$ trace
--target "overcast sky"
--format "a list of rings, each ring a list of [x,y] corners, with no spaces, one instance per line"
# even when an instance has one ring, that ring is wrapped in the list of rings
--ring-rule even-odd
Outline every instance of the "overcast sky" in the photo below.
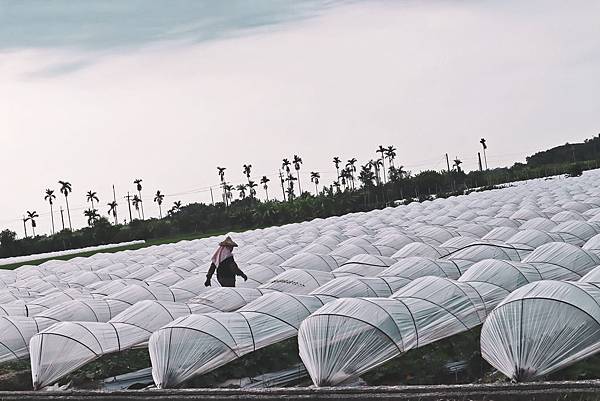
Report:
[[[0,226],[23,232],[20,216],[27,210],[38,210],[40,233],[50,230],[49,206],[42,200],[45,188],[57,189],[57,207],[64,204],[56,183],[60,178],[74,184],[70,202],[75,226],[84,225],[85,191],[98,191],[103,215],[112,196],[111,185],[116,186],[120,215],[125,216],[126,203],[122,197],[134,189],[133,178],[143,178],[146,216],[158,214],[151,195],[158,189],[169,195],[165,202],[211,201],[207,187],[218,184],[216,165],[227,167],[226,178],[234,183],[242,181],[242,164],[251,162],[255,179],[267,174],[272,180],[271,194],[280,195],[276,176],[282,157],[302,156],[304,188],[309,188],[309,171],[319,171],[327,184],[335,175],[331,157],[358,158],[361,163],[373,158],[378,144],[398,147],[397,162],[408,170],[443,169],[445,152],[462,159],[467,170],[475,168],[480,137],[488,139],[490,167],[509,165],[536,151],[567,142],[581,141],[600,132],[600,1],[586,1],[316,1],[277,0],[181,1],[72,1],[0,0],[0,151],[2,186],[0,201]]]

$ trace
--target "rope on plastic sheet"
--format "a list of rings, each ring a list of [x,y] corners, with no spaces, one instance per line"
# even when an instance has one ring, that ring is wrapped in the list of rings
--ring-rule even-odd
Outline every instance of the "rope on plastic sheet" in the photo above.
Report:
[[[392,295],[394,291],[392,289],[390,285],[385,278],[386,277],[381,277],[381,280],[385,283],[389,290],[391,296],[391,293]],[[373,291],[375,294],[376,292],[373,288],[369,286]]]
[[[472,284],[470,283],[486,284],[491,285],[498,288],[503,290],[507,292],[507,295],[511,293],[512,291],[505,288],[504,287],[497,284],[479,280],[469,280],[467,281],[463,281],[463,283]],[[531,283],[527,280],[526,280],[528,284]],[[485,305],[485,300],[484,303]]]
[[[324,255],[316,254],[314,255],[318,256],[323,262],[327,263],[325,264],[331,269],[329,270],[333,270],[331,265],[330,264],[326,259]],[[324,245],[332,251],[335,250],[330,247],[325,245]],[[336,261],[336,268],[340,266],[339,265]],[[334,261],[336,260],[334,259],[333,259]]]
[[[99,355],[88,346],[82,342],[73,337],[69,337],[63,334],[51,332],[44,332],[39,334],[42,336],[42,343],[43,341],[44,336],[48,335],[49,336],[55,336],[65,338],[69,340],[71,340],[79,344],[90,351],[93,354],[98,357]],[[40,354],[40,360],[37,362],[40,363],[41,361],[41,352]],[[98,340],[94,337],[96,341]]]
[[[109,322],[108,324],[112,327],[115,333],[115,335],[117,339],[117,349],[119,353],[121,350],[121,346],[120,339],[118,331],[115,326],[114,324]]]
[[[97,337],[86,327],[80,323],[78,322],[73,322],[73,324],[80,327],[89,333],[96,341],[98,345],[100,350],[102,350],[102,346],[99,341]],[[72,339],[75,341],[80,342],[74,338],[65,336],[64,337]],[[57,334],[51,332],[47,334]],[[95,351],[94,354],[96,354]],[[46,333],[41,333],[44,334]]]
[[[253,347],[253,351],[256,351],[256,347],[255,338],[253,332],[253,331],[249,322],[245,315],[243,313],[239,313],[244,319],[246,321],[248,328],[249,331],[251,335],[252,343]]]
[[[162,303],[157,301],[156,304],[158,304],[171,318],[171,320],[175,320],[175,317],[173,315]]]
[[[229,333],[236,346],[239,345],[236,340],[227,328],[220,322],[213,317],[207,314],[205,314],[204,317],[215,322],[219,325],[228,333]]]
[[[23,343],[27,346],[29,343],[29,341],[25,340],[25,339],[21,331],[12,320],[7,318],[8,317],[4,317],[4,319],[14,326],[17,331],[21,337],[23,341]],[[8,347],[6,348],[10,350]],[[39,329],[38,332],[39,334]]]
[[[418,349],[419,345],[419,333],[418,329],[416,325],[416,321],[413,314],[411,309],[410,308],[404,301],[400,299],[396,299],[396,301],[400,302],[406,309],[409,313],[411,317],[413,323],[414,331],[415,329],[416,342],[416,346]]]
[[[388,315],[389,318],[393,321],[395,321],[389,312],[380,305],[368,299],[361,298],[361,300],[373,305],[381,310]],[[413,326],[415,330],[416,339],[418,345],[418,333],[414,317],[412,314],[412,312],[404,302],[400,301],[408,311],[410,315],[413,322]],[[401,354],[403,352],[397,345],[395,341],[388,335],[376,326],[371,325],[379,330],[393,342],[398,349]],[[404,350],[404,340],[401,332],[398,328],[398,332],[402,343],[402,347]],[[368,324],[368,322],[364,322]]]
[[[268,316],[285,324],[291,327],[295,330],[298,330],[298,328],[291,324],[292,323],[287,322],[280,318],[271,314],[262,311],[252,310],[246,310],[244,311],[240,311],[240,313],[252,313],[261,314],[267,316]],[[308,314],[309,316],[311,313],[306,306],[296,299],[297,298],[291,297],[293,298],[297,301],[304,307]],[[318,301],[322,302],[320,299]],[[285,295],[289,295],[291,294],[287,294]]]
[[[542,261],[540,262],[524,262],[532,265],[539,264],[544,264],[553,266],[558,267],[562,269],[566,270],[574,274],[580,278],[583,276],[579,273],[564,266],[560,265],[556,263]]]
[[[496,244],[480,242],[475,243],[463,246],[463,247],[450,252],[446,255],[442,256],[441,259],[444,259],[458,252],[471,247],[480,246],[488,246],[496,248],[501,248],[504,252],[504,249],[508,249],[518,251],[531,251],[531,249],[519,248],[512,246]],[[510,256],[509,255],[505,253],[506,256]]]
[[[600,322],[590,314],[581,308],[575,305],[565,301],[551,298],[547,297],[534,297],[530,298],[523,298],[512,300],[501,305],[500,309],[506,305],[519,302],[523,309],[523,304],[525,300],[544,300],[551,301],[567,305],[572,307],[578,310],[589,317],[594,321],[600,326]],[[494,314],[498,308],[490,313],[490,316]],[[521,320],[523,317],[523,313],[521,313]],[[521,323],[521,333],[522,331],[522,321]]]
[[[411,296],[403,296],[400,298],[390,298],[396,300],[401,301],[404,299],[414,299],[422,301],[428,303],[437,307],[443,310],[453,317],[464,326],[466,330],[470,330],[470,328],[460,319],[459,319],[457,315],[450,311],[446,308],[429,300],[422,298]]]
[[[176,328],[178,329],[189,330],[197,332],[208,336],[216,340],[221,343],[234,354],[239,357],[238,353],[234,351],[231,347],[222,340],[214,335],[205,331],[191,327],[187,326],[168,326],[160,329],[158,330],[169,330],[169,348],[171,344],[171,338],[172,338],[171,334],[173,330],[171,330]]]
[[[600,303],[591,295],[588,292],[574,284],[574,283],[566,281],[562,281],[561,283],[563,283],[572,287],[576,288],[581,291],[585,293],[599,308],[600,310]],[[597,288],[599,288],[594,285],[593,286]],[[584,283],[587,284],[589,283]]]
[[[81,304],[85,306],[91,311],[94,316],[96,320],[97,323],[99,320],[97,315],[93,308],[88,304],[82,301]]]
[[[319,315],[315,315],[314,317],[319,316],[323,316],[327,317],[326,333],[325,338],[328,345],[329,343],[329,335],[330,317],[338,317],[349,318],[360,322],[370,327],[376,331],[380,333],[390,341],[400,353],[404,352],[402,350],[396,343],[388,334],[384,332],[378,327],[362,319],[357,318],[353,316],[352,317],[333,313],[320,313]],[[402,344],[403,344],[403,340],[401,335]]]

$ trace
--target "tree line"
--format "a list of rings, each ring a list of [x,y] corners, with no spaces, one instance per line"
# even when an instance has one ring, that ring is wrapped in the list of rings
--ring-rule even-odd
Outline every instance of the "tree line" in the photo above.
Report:
[[[459,194],[475,190],[486,190],[505,183],[560,174],[578,175],[585,169],[597,168],[600,161],[600,135],[577,145],[580,154],[591,159],[573,161],[573,152],[564,153],[564,146],[541,152],[527,159],[527,163],[516,163],[511,167],[486,169],[482,163],[478,170],[466,172],[461,168],[462,161],[457,158],[442,171],[428,170],[412,173],[396,163],[396,148],[392,146],[379,146],[376,150],[377,157],[361,165],[353,158],[343,161],[337,156],[330,160],[336,171],[336,178],[327,185],[322,185],[320,171],[310,171],[309,177],[314,190],[303,188],[300,172],[304,165],[300,155],[282,159],[278,180],[283,201],[275,200],[270,195],[272,180],[264,175],[258,179],[264,193],[264,201],[257,197],[258,184],[252,175],[252,164],[243,164],[242,170],[247,182],[235,186],[226,180],[226,168],[220,166],[215,169],[220,180],[221,198],[209,203],[192,203],[184,205],[176,200],[163,216],[163,206],[165,195],[158,189],[153,198],[159,209],[159,217],[146,218],[142,200],[142,179],[133,180],[137,194],[126,196],[128,224],[119,223],[116,196],[107,205],[107,216],[101,216],[97,208],[100,202],[98,194],[90,190],[85,195],[90,207],[84,211],[89,226],[76,230],[72,229],[68,200],[73,188],[68,181],[58,181],[66,205],[67,221],[62,218],[62,230],[56,231],[52,216],[52,235],[35,235],[36,220],[39,216],[36,211],[28,211],[23,220],[25,230],[30,222],[33,235],[18,240],[15,232],[6,229],[0,233],[0,257],[16,256],[141,239],[156,239],[172,236],[241,230],[285,224],[361,211]],[[53,216],[56,197],[52,189],[47,189],[44,195]],[[483,137],[480,142],[484,152],[485,167],[487,143]],[[540,163],[538,154],[544,154],[549,163]]]

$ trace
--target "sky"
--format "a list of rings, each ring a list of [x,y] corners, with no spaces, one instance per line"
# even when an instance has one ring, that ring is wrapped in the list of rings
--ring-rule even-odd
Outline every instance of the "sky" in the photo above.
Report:
[[[10,228],[23,235],[21,217],[27,209],[39,212],[38,233],[51,231],[49,207],[43,198],[46,187],[57,190],[56,208],[65,204],[56,181],[65,179],[74,185],[70,200],[74,227],[84,226],[85,192],[98,191],[101,213],[105,215],[115,185],[120,216],[126,216],[126,191],[135,192],[134,178],[142,178],[144,206],[146,217],[159,214],[152,195],[158,190],[168,195],[164,202],[210,202],[210,185],[219,193],[216,166],[227,166],[226,179],[234,184],[244,181],[241,165],[250,163],[255,181],[265,174],[271,179],[270,196],[282,196],[276,177],[283,157],[301,156],[304,161],[301,172],[303,189],[311,189],[309,171],[319,171],[326,185],[336,176],[331,157],[357,158],[361,164],[377,157],[375,150],[379,145],[398,147],[396,163],[413,172],[445,168],[445,153],[463,160],[465,169],[476,169],[480,137],[487,138],[489,167],[510,165],[539,150],[591,137],[600,133],[600,1],[518,0],[487,1],[295,0],[114,0],[73,2],[69,0],[0,0],[0,150],[2,189],[0,200],[0,228]],[[56,226],[61,227],[59,212],[55,212]]]

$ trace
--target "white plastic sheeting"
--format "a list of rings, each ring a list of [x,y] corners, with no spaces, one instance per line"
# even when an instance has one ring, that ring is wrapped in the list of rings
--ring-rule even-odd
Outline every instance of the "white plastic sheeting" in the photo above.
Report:
[[[270,293],[234,313],[215,313],[189,316],[175,320],[157,331],[150,337],[149,348],[152,364],[152,372],[156,385],[160,388],[172,387],[195,375],[207,372],[255,350],[296,335],[300,322],[324,304],[318,297],[280,293]]]
[[[538,378],[570,365],[597,353],[600,349],[600,267],[596,267],[576,282],[542,281],[519,289],[510,294],[492,313],[482,328],[481,337],[482,356],[500,371],[513,380],[524,381]]]
[[[600,289],[597,284],[577,282],[541,281],[518,289],[499,304],[482,327],[481,336],[481,346],[482,356],[491,364],[508,377],[517,381],[524,381],[543,376],[592,355],[600,350]]]
[[[261,296],[263,292],[257,289],[233,288],[217,288],[192,299],[188,304],[165,301],[142,301],[127,309],[107,322],[94,324],[79,322],[61,322],[33,336],[30,342],[30,351],[32,359],[32,369],[34,388],[41,388],[50,383],[105,354],[119,352],[146,343],[152,332],[177,318],[195,313],[204,313],[236,310]],[[56,349],[61,351],[56,354]]]
[[[378,210],[231,234],[241,246],[235,252],[236,260],[250,278],[245,282],[238,279],[238,287],[251,290],[289,292],[291,296],[301,295],[320,287],[322,293],[302,296],[316,297],[325,302],[337,296],[356,296],[385,297],[391,288],[427,274],[452,279],[460,277],[460,286],[468,285],[479,295],[486,315],[514,286],[507,282],[491,281],[503,269],[520,271],[528,280],[535,276],[535,269],[543,279],[577,280],[588,271],[590,264],[598,263],[598,235],[594,236],[600,222],[600,194],[597,172],[587,172],[581,177],[569,179],[533,180],[502,189]],[[8,346],[4,352],[13,359],[28,354],[11,348],[12,338],[23,337],[22,344],[41,329],[29,324],[52,310],[52,318],[43,319],[53,323],[78,321],[80,328],[95,326],[100,333],[107,324],[103,311],[107,304],[111,309],[111,317],[128,308],[135,310],[136,303],[145,300],[157,307],[161,304],[188,305],[190,310],[194,297],[208,297],[219,288],[215,280],[211,288],[204,287],[204,278],[210,264],[210,258],[221,238],[212,237],[113,253],[99,253],[87,258],[78,257],[67,261],[48,261],[39,266],[24,266],[9,272],[0,272],[0,314],[7,315],[2,319],[23,320],[0,332],[0,343]],[[486,262],[486,257],[505,261],[490,263],[486,275],[482,267],[470,268]],[[37,380],[42,384],[46,365],[40,366]],[[337,295],[327,296],[327,288],[339,287]],[[39,357],[48,362],[59,355],[44,356],[43,349]],[[74,340],[85,340],[84,335],[74,331]],[[208,305],[202,303],[201,313],[213,311]],[[116,322],[111,324],[137,324],[133,315],[130,322]],[[431,321],[431,331],[442,333],[434,327],[439,321]],[[363,264],[351,261],[372,260],[380,262]],[[515,282],[522,286],[525,279],[514,276]],[[593,257],[580,252],[581,244]],[[108,344],[102,352],[115,349]],[[338,275],[347,276],[330,281]]]
[[[484,260],[474,265],[457,281],[432,277],[417,279],[393,295],[392,300],[370,299],[341,299],[325,306],[310,316],[302,325],[298,334],[300,355],[314,383],[319,386],[334,385],[364,373],[407,351],[470,329],[482,323],[490,311],[518,285],[541,279],[555,278],[568,280],[575,275],[579,278],[600,262],[596,256],[577,247],[562,243],[552,243],[545,245],[527,264],[508,260]]]
[[[309,295],[295,295],[287,293],[270,293],[245,306],[235,313],[196,315],[178,319],[155,332],[150,339],[149,346],[150,354],[153,364],[153,376],[157,385],[162,388],[176,385],[193,376],[205,373],[253,351],[295,336],[301,321],[325,303],[340,297],[363,296],[387,296],[410,281],[404,278],[387,277],[383,278],[340,277],[315,290]]]

